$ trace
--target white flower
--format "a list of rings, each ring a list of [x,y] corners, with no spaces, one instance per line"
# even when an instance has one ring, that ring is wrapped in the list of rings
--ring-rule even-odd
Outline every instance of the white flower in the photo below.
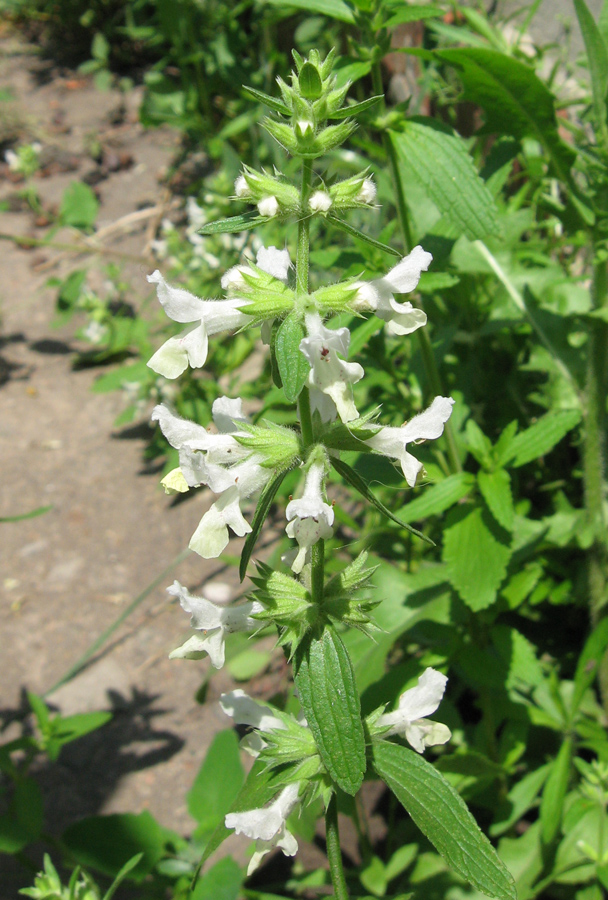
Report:
[[[349,363],[338,357],[338,352],[343,356],[347,356],[350,339],[350,331],[345,327],[334,330],[325,327],[318,313],[310,313],[305,316],[308,336],[301,341],[300,350],[306,357],[311,366],[308,382],[311,389],[311,407],[318,410],[322,420],[326,422],[334,419],[337,411],[342,421],[346,422],[356,419],[358,415],[353,398],[351,385],[363,378],[364,370],[358,363]]]
[[[236,298],[221,301],[200,299],[184,289],[169,286],[159,271],[155,271],[147,277],[148,282],[157,284],[157,295],[167,315],[176,322],[192,324],[177,336],[171,338],[160,347],[148,362],[150,368],[167,378],[177,378],[189,365],[193,368],[202,367],[206,361],[208,349],[208,337],[216,333],[241,327],[251,321],[250,317],[241,311],[240,307],[246,305],[248,301]]]
[[[423,469],[422,464],[407,452],[407,444],[416,441],[438,438],[443,432],[444,426],[451,414],[453,405],[455,401],[451,398],[438,396],[433,400],[432,405],[401,427],[384,427],[372,437],[365,441],[371,448],[384,455],[399,460],[406,480],[410,487],[414,487],[419,473]]]
[[[281,281],[287,282],[289,270],[291,266],[291,262],[289,253],[287,249],[280,250],[273,246],[266,248],[262,246],[257,252],[256,258],[258,267],[267,273]]]
[[[319,190],[312,194],[309,200],[309,207],[314,212],[325,212],[329,210],[332,204],[331,197],[325,191]]]
[[[221,707],[225,714],[232,717],[237,725],[247,725],[262,731],[285,730],[287,726],[273,711],[270,707],[250,697],[242,689],[238,689],[221,695],[220,702]],[[241,748],[255,758],[268,745],[260,734],[256,731],[249,734],[241,741]]]
[[[189,547],[205,559],[217,558],[229,542],[229,528],[240,538],[252,530],[241,511],[239,503],[262,488],[272,476],[272,470],[261,465],[261,459],[239,443],[233,435],[238,434],[238,421],[245,421],[240,399],[232,400],[225,397],[215,400],[212,408],[214,421],[220,433],[212,434],[201,426],[178,416],[162,404],[154,408],[152,419],[157,420],[168,442],[179,451],[180,470],[189,486],[207,485],[213,492],[221,495],[203,516],[189,543]]]
[[[279,211],[279,204],[277,198],[274,196],[269,196],[261,199],[257,204],[259,212],[261,216],[270,217],[276,216]]]
[[[279,250],[273,246],[266,248],[262,246],[257,252],[256,261],[259,269],[286,284],[291,263],[288,250]],[[256,272],[248,265],[238,265],[228,269],[221,280],[222,288],[232,294],[247,288],[248,286],[243,275],[256,277]]]
[[[289,537],[296,539],[299,549],[297,554],[291,564],[292,569],[297,575],[301,572],[306,560],[307,555],[313,544],[319,540],[331,537],[334,518],[333,508],[324,501],[321,489],[324,475],[323,465],[313,463],[307,472],[304,492],[301,498],[290,501],[286,509],[287,522],[286,531]]]
[[[363,182],[359,193],[356,198],[358,202],[369,204],[372,204],[375,200],[377,191],[375,183],[371,178],[367,177]]]
[[[426,747],[445,743],[451,738],[451,732],[444,724],[431,721],[425,717],[437,709],[443,696],[448,679],[442,674],[430,667],[418,678],[418,685],[404,692],[399,699],[399,706],[396,711],[382,715],[374,725],[381,727],[390,726],[386,736],[396,734],[404,737],[417,752],[422,753]]]
[[[424,250],[421,246],[417,246],[385,276],[370,282],[359,282],[352,286],[358,288],[358,293],[353,303],[354,308],[361,310],[372,309],[378,317],[386,321],[389,333],[396,335],[403,335],[411,333],[426,324],[427,318],[423,311],[414,307],[410,302],[397,303],[392,295],[412,292],[417,286],[422,272],[427,270],[432,260],[432,255]]]
[[[242,834],[256,841],[256,848],[248,867],[247,874],[251,875],[258,867],[263,857],[275,847],[280,847],[285,856],[294,856],[298,848],[297,839],[286,829],[286,820],[298,803],[299,783],[294,783],[286,786],[270,806],[242,812],[230,813],[225,817],[226,828],[233,828],[236,834]]]
[[[248,184],[244,175],[239,175],[235,181],[234,185],[235,195],[238,199],[245,199],[251,196],[251,192]]]
[[[254,600],[234,607],[221,607],[202,597],[194,596],[176,580],[173,585],[167,589],[168,593],[179,598],[181,607],[191,615],[191,628],[203,632],[203,636],[194,635],[181,646],[170,654],[169,658],[180,658],[199,659],[207,654],[215,668],[222,668],[225,660],[225,635],[238,631],[251,631],[260,625],[250,615],[263,611],[262,605]]]

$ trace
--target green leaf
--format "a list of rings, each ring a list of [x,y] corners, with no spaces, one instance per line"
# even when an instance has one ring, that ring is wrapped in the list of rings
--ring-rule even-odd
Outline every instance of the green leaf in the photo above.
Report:
[[[246,213],[209,223],[203,226],[197,233],[206,236],[224,233],[235,233],[254,229],[259,225],[267,221],[266,217],[261,217],[255,209]]]
[[[457,67],[464,87],[464,98],[482,106],[486,116],[486,130],[501,134],[509,134],[519,139],[528,136],[537,139],[552,157],[559,175],[566,181],[575,154],[559,137],[553,97],[550,91],[529,66],[513,58],[493,50],[482,48],[454,48],[435,52],[441,59]]]
[[[509,532],[513,530],[515,512],[513,502],[510,477],[507,471],[503,469],[497,469],[492,472],[480,470],[477,477],[478,484],[482,495],[489,509],[499,525]]]
[[[321,14],[340,21],[354,24],[355,20],[353,12],[349,5],[341,0],[263,0],[264,4],[278,7],[284,12],[293,9],[298,9],[303,10],[308,13],[314,13]]]
[[[592,632],[586,641],[578,661],[574,678],[574,689],[570,704],[571,716],[575,716],[584,694],[593,683],[597,676],[599,665],[605,654],[608,647],[608,618],[603,618]]]
[[[247,567],[257,539],[267,515],[268,511],[281,484],[287,472],[282,472],[269,481],[260,495],[252,523],[252,530],[247,536],[242,551],[239,566],[239,574],[241,583],[244,579],[247,571]]]
[[[62,842],[72,857],[81,865],[92,868],[111,877],[116,877],[122,867],[130,861],[134,855],[141,853],[141,858],[131,871],[131,877],[139,882],[148,874],[163,855],[166,838],[166,833],[148,811],[137,814],[118,814],[103,816],[94,816],[83,819],[68,827],[63,836]]]
[[[600,31],[584,0],[574,0],[575,9],[587,53],[591,81],[596,132],[603,132],[605,139],[608,135],[607,116],[607,109],[606,104],[608,88],[608,49]]]
[[[399,251],[372,238],[368,235],[341,219],[332,215],[326,215],[326,221],[332,224],[339,229],[385,253],[389,254],[397,258],[401,259],[402,255]]]
[[[41,791],[35,779],[28,777],[19,777],[15,784],[13,794],[6,813],[0,815],[0,851],[11,854],[20,852],[24,847],[38,839],[43,828],[44,809]]]
[[[504,447],[499,461],[501,465],[506,465],[512,467],[520,467],[546,454],[570,431],[581,421],[581,411],[577,409],[550,411],[526,430],[515,435],[509,443]]]
[[[430,118],[415,117],[406,120],[399,131],[389,131],[391,141],[396,151],[400,167],[413,172],[441,213],[469,239],[480,239],[499,232],[495,201],[479,175],[461,137],[446,125]]]
[[[505,576],[511,553],[509,546],[501,540],[493,520],[488,511],[478,506],[459,508],[451,512],[444,532],[443,559],[447,566],[450,582],[465,603],[474,611],[485,609],[495,601],[498,589]]]
[[[423,757],[402,746],[381,740],[373,746],[373,763],[376,771],[403,805],[413,820],[450,866],[482,893],[499,900],[516,900],[517,896],[513,879],[488,840],[483,834],[462,799],[443,777]]]
[[[46,506],[39,507],[29,512],[12,516],[4,517],[0,517],[0,523],[5,522],[14,522],[33,518],[45,514],[53,508],[51,504]]]
[[[190,790],[186,796],[189,814],[198,821],[197,836],[206,835],[222,823],[225,815],[229,811],[244,783],[244,774],[241,762],[238,740],[234,731],[230,729],[218,733],[214,738],[207,752]]]
[[[419,521],[432,515],[438,515],[451,507],[470,492],[475,483],[475,477],[469,473],[463,472],[449,476],[437,484],[422,488],[420,493],[416,498],[405,505],[400,511],[400,519],[406,522]]]
[[[361,717],[360,701],[350,658],[339,635],[332,628],[325,628],[320,638],[313,638],[298,647],[295,681],[300,700],[322,761],[331,777],[346,793],[354,796],[361,786],[366,768],[365,738]]]
[[[99,207],[98,201],[93,191],[87,184],[80,182],[72,182],[64,192],[61,202],[59,214],[61,220],[64,225],[80,228],[91,228],[95,222]]]
[[[139,853],[135,855],[120,869],[110,887],[104,895],[103,900],[111,900],[115,892],[125,878],[138,864],[142,858],[143,854]]]
[[[335,457],[331,457],[331,464],[340,476],[389,519],[433,546],[435,546],[434,542],[421,532],[417,530],[396,516],[372,493],[367,484],[360,475],[343,461]]]
[[[444,15],[444,9],[434,6],[411,5],[397,10],[384,24],[384,27],[391,28],[401,24],[419,21],[431,18],[439,17]]]
[[[66,717],[57,716],[51,720],[48,729],[48,734],[46,750],[51,759],[56,759],[62,746],[100,728],[112,719],[112,713],[108,711],[95,711],[97,712],[84,713]]]
[[[328,117],[333,120],[351,117],[355,117],[375,105],[383,99],[383,95],[376,95],[357,103],[352,104],[337,110]]]
[[[513,825],[532,807],[548,775],[550,766],[545,765],[531,772],[515,783],[496,811],[495,821],[490,827],[489,832],[492,837],[497,837],[510,830]]]
[[[241,887],[244,879],[245,873],[232,857],[228,856],[216,863],[198,882],[194,890],[189,896],[189,900],[236,900],[241,894]]]
[[[298,75],[299,83],[302,94],[307,100],[313,101],[320,98],[323,90],[321,78],[315,65],[307,61],[301,68]]]
[[[280,100],[254,88],[244,85],[242,89],[245,95],[262,103],[274,111],[283,115],[288,116],[291,114],[289,108]]]
[[[301,317],[294,313],[287,316],[278,328],[275,344],[275,352],[280,375],[286,399],[292,403],[296,401],[307,380],[310,369],[309,363],[304,355],[300,350],[300,343],[306,336],[306,330]]]
[[[572,738],[568,737],[564,740],[557,756],[552,765],[543,790],[540,808],[541,840],[545,846],[550,845],[558,836],[562,820],[564,802],[567,790],[570,773],[572,754]]]

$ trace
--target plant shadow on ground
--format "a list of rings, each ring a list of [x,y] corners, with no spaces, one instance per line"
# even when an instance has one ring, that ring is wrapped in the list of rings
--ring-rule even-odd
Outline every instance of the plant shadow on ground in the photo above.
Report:
[[[158,696],[132,687],[130,697],[108,689],[108,708],[113,718],[101,727],[64,746],[57,760],[52,761],[42,755],[32,765],[30,773],[38,782],[44,801],[46,834],[52,842],[59,838],[68,826],[85,817],[102,814],[106,804],[124,777],[167,761],[182,749],[185,741],[170,731],[156,727],[154,720],[168,711],[154,706]],[[0,900],[15,896],[19,888],[31,883],[31,875],[12,857],[4,854],[0,859]],[[12,725],[11,732],[18,725],[23,735],[32,735],[33,721],[26,693],[23,688],[19,707],[0,710],[0,734]],[[43,851],[49,851],[49,844],[42,841],[28,848],[28,857],[33,858],[38,869],[42,867]],[[52,716],[57,708],[49,703]],[[143,810],[129,810],[136,814]]]

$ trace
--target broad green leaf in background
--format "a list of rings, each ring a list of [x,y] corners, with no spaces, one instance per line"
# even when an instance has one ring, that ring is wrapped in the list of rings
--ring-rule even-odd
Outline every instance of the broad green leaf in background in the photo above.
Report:
[[[260,5],[267,5],[280,7],[283,12],[293,9],[303,10],[308,13],[315,13],[324,15],[339,21],[354,24],[355,18],[351,7],[341,0],[263,0]]]
[[[390,138],[397,153],[399,163],[407,172],[411,170],[427,191],[430,198],[444,216],[471,240],[483,238],[498,233],[497,209],[493,198],[475,169],[472,159],[461,137],[446,125],[430,118],[414,117],[404,121],[399,131],[389,131]]]
[[[279,327],[276,335],[275,348],[277,362],[286,399],[291,403],[295,402],[306,382],[310,369],[309,363],[304,355],[300,350],[300,343],[306,336],[306,331],[302,318],[296,314],[291,314],[286,317]]]
[[[507,471],[503,469],[497,469],[492,472],[480,470],[477,477],[478,483],[482,495],[495,520],[506,530],[512,532],[515,514],[511,486],[511,480]]]
[[[436,769],[422,757],[406,747],[380,740],[373,746],[373,765],[380,778],[385,781],[420,829],[450,866],[482,893],[499,900],[516,900],[517,895],[512,877],[475,821],[462,799]]]
[[[62,197],[59,214],[63,225],[84,229],[94,226],[99,207],[99,203],[92,189],[86,183],[73,181],[66,189]]]
[[[518,139],[528,136],[537,139],[552,157],[561,178],[568,182],[568,173],[576,153],[559,138],[553,95],[547,87],[536,75],[531,67],[511,57],[493,50],[481,48],[454,48],[435,52],[438,57],[457,68],[464,87],[464,98],[482,106],[486,116],[486,130],[501,134],[509,134]]]
[[[500,539],[490,513],[478,505],[466,508],[458,508],[449,515],[443,535],[443,559],[447,566],[450,582],[465,603],[474,611],[485,609],[495,601],[498,589],[506,574],[511,551],[507,543]]]
[[[423,488],[418,496],[399,510],[400,520],[407,523],[424,519],[432,515],[437,515],[452,507],[456,503],[470,492],[475,483],[475,477],[469,473],[463,472],[449,476],[439,483]]]
[[[559,410],[547,413],[531,426],[524,431],[517,434],[503,447],[499,462],[510,467],[520,467],[546,454],[570,431],[581,421],[581,412],[578,408],[569,410]]]
[[[584,0],[574,0],[575,9],[587,53],[597,131],[602,134],[604,142],[608,139],[607,108],[606,104],[608,87],[608,49],[600,30],[589,10]]]
[[[211,832],[221,823],[230,809],[243,785],[245,775],[240,759],[239,743],[235,733],[231,728],[216,734],[207,752],[190,790],[186,796],[189,814],[198,822],[197,837],[204,836]]]
[[[533,771],[516,782],[507,795],[505,799],[501,802],[496,810],[494,823],[490,827],[489,832],[492,837],[497,837],[510,830],[535,803],[537,797],[549,773],[551,765],[547,764]]]
[[[72,857],[83,866],[89,867],[112,877],[137,853],[142,853],[142,858],[132,871],[131,876],[134,880],[141,881],[162,857],[167,837],[167,833],[152,816],[149,812],[145,811],[138,815],[130,814],[118,814],[103,816],[94,816],[83,819],[68,827],[63,836],[62,842]]]
[[[325,628],[320,638],[313,638],[298,649],[295,682],[305,715],[314,737],[320,756],[332,779],[347,793],[354,796],[360,788],[366,768],[365,739],[361,717],[360,701],[352,666],[348,653],[339,635],[332,628]]]
[[[564,804],[570,773],[573,746],[571,737],[567,737],[563,742],[558,754],[552,764],[543,790],[540,808],[541,840],[545,846],[551,844],[556,838],[559,832],[562,820]]]
[[[228,856],[222,859],[200,878],[190,896],[188,900],[236,900],[240,896],[241,888],[245,873],[232,857]]]
[[[391,28],[401,24],[419,21],[427,19],[440,17],[444,15],[444,10],[436,6],[427,6],[415,4],[400,8],[397,6],[395,10],[388,20],[384,23],[384,27]]]
[[[266,518],[267,513],[280,486],[287,472],[281,472],[266,484],[259,497],[251,527],[252,531],[248,534],[242,549],[239,567],[239,575],[241,582],[245,577],[249,561],[259,534]]]
[[[42,793],[36,779],[28,777],[21,777],[15,782],[13,794],[4,813],[0,815],[0,852],[13,854],[19,852],[25,847],[39,838],[43,826],[44,814]]]

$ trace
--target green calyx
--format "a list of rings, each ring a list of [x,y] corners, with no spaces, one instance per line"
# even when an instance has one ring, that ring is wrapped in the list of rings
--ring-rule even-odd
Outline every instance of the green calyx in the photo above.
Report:
[[[239,422],[239,429],[247,434],[234,435],[236,441],[241,445],[249,449],[261,458],[262,467],[280,471],[284,471],[290,468],[300,456],[301,449],[298,434],[288,428],[263,419],[263,425],[253,425],[243,422]]]
[[[273,623],[279,631],[278,643],[282,646],[291,645],[290,658],[306,635],[311,629],[317,626],[319,619],[319,611],[305,585],[289,575],[274,571],[267,565],[257,561],[258,575],[251,577],[256,589],[251,596],[263,605],[264,610],[252,616],[262,623]]]
[[[243,172],[241,185],[238,194],[240,198],[256,204],[269,197],[274,197],[278,203],[280,215],[298,214],[300,206],[300,194],[297,188],[279,176],[257,171],[245,165]]]
[[[347,281],[321,287],[310,296],[316,308],[322,315],[332,312],[353,312],[352,303],[355,299],[359,290],[355,285],[357,280],[353,278]]]
[[[281,318],[290,312],[294,307],[296,300],[294,291],[278,279],[251,263],[249,271],[241,271],[242,284],[234,291],[250,302],[243,308],[253,320],[253,324],[258,324],[266,319]]]
[[[377,628],[368,614],[382,601],[366,598],[356,598],[356,592],[366,587],[378,566],[366,568],[367,553],[363,552],[345,569],[340,573],[332,578],[325,586],[323,602],[321,609],[325,616],[335,624],[339,622],[369,632]]]

